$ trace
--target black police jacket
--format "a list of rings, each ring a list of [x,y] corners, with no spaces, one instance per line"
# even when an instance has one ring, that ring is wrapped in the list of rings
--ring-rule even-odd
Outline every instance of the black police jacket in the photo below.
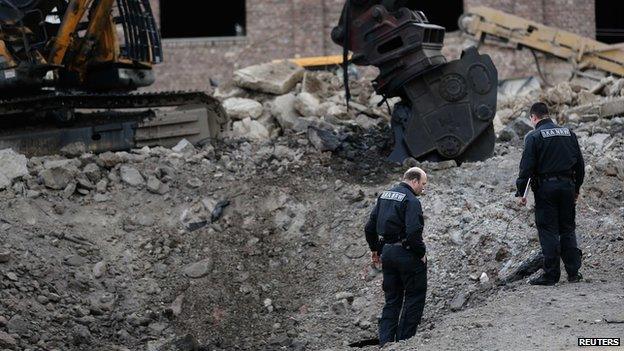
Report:
[[[547,118],[537,123],[535,130],[530,132],[525,138],[525,143],[519,170],[519,174],[516,184],[517,189],[516,196],[523,196],[529,177],[532,185],[541,178],[556,176],[569,176],[574,180],[576,193],[579,191],[584,179],[584,162],[576,135],[567,128],[556,125],[551,119]]]
[[[422,236],[424,225],[424,220],[420,202],[413,190],[408,184],[402,182],[389,190],[382,193],[378,198],[375,206],[371,213],[365,228],[366,239],[371,251],[380,251],[382,244],[380,241],[381,236],[386,243],[404,242],[403,246],[415,252],[420,259],[426,254],[426,248]]]

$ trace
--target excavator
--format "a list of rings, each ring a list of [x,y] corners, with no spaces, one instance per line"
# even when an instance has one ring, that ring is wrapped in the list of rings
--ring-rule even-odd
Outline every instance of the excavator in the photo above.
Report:
[[[148,0],[0,0],[0,149],[9,147],[28,155],[57,153],[75,145],[91,152],[122,150],[149,145],[171,146],[183,137],[193,142],[217,137],[228,119],[222,107],[213,97],[197,92],[136,92],[154,82],[153,66],[163,61],[161,41]],[[453,159],[459,162],[482,160],[492,155],[495,137],[492,124],[496,109],[497,72],[490,58],[473,48],[464,50],[460,59],[449,62],[441,53],[445,32],[443,27],[429,23],[424,13],[406,7],[407,0],[346,0],[339,23],[332,31],[332,39],[344,48],[345,63],[350,49],[354,65],[375,65],[381,72],[374,82],[375,91],[386,98],[401,97],[401,102],[395,105],[391,120],[395,147],[389,159],[400,162],[409,157],[434,161]]]
[[[391,126],[394,138],[394,148],[389,157],[390,161],[401,162],[408,158],[431,161],[455,160],[459,162],[483,160],[491,156],[494,148],[495,136],[492,122],[495,116],[498,81],[498,73],[490,57],[479,53],[475,47],[464,48],[460,59],[449,62],[441,52],[446,28],[430,23],[423,12],[408,7],[409,0],[347,0],[344,5],[338,25],[331,32],[332,41],[343,47],[343,61],[346,65],[349,50],[352,54],[351,62],[357,65],[378,67],[379,74],[372,83],[375,91],[385,98],[399,97],[401,101],[395,105],[392,113]],[[345,66],[345,83],[347,102],[349,97],[347,70]]]
[[[0,0],[0,149],[10,147],[29,156],[56,153],[68,147],[76,147],[92,152],[113,151],[153,145],[172,146],[184,137],[194,143],[217,137],[228,119],[219,101],[201,92],[136,92],[141,88],[147,87],[154,82],[153,66],[163,61],[161,39],[148,0]]]

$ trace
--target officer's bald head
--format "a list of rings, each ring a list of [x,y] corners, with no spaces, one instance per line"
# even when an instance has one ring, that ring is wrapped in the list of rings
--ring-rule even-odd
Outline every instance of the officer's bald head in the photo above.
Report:
[[[403,178],[404,181],[415,181],[413,180],[419,181],[424,177],[427,175],[425,173],[421,168],[417,167],[411,167],[404,173]]]
[[[416,194],[422,194],[425,186],[427,182],[427,176],[425,172],[421,168],[417,167],[411,167],[404,173],[403,177],[403,181],[408,184],[412,187]]]

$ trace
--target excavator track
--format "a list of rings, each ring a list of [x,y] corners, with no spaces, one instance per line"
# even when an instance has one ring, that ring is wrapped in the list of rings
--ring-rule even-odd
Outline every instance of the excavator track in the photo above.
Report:
[[[26,97],[0,100],[0,149],[10,148],[30,156],[57,153],[62,152],[64,148],[73,144],[83,144],[85,151],[96,152],[127,150],[132,148],[157,145],[166,146],[174,145],[183,138],[195,142],[218,137],[227,120],[227,115],[218,101],[209,95],[199,92],[155,92],[135,94],[115,93],[98,94],[53,91]]]

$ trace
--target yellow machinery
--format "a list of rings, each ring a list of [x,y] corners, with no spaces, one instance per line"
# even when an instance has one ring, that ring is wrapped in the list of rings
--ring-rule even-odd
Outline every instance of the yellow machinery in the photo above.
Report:
[[[591,68],[602,70],[614,75],[624,76],[624,44],[610,45],[556,28],[551,27],[487,7],[476,7],[471,9],[460,18],[460,27],[463,31],[479,40],[483,40],[485,36],[493,36],[519,48],[525,47],[534,50],[553,55],[573,63],[576,69],[580,71]]]
[[[161,40],[151,10],[149,0],[1,0],[0,5],[0,148],[11,147],[27,154],[43,154],[55,152],[70,144],[81,143],[90,151],[118,150],[157,144],[168,146],[183,138],[193,141],[216,137],[226,119],[225,113],[218,101],[203,93],[154,92],[138,94],[132,91],[154,83],[153,65],[162,62]]]

